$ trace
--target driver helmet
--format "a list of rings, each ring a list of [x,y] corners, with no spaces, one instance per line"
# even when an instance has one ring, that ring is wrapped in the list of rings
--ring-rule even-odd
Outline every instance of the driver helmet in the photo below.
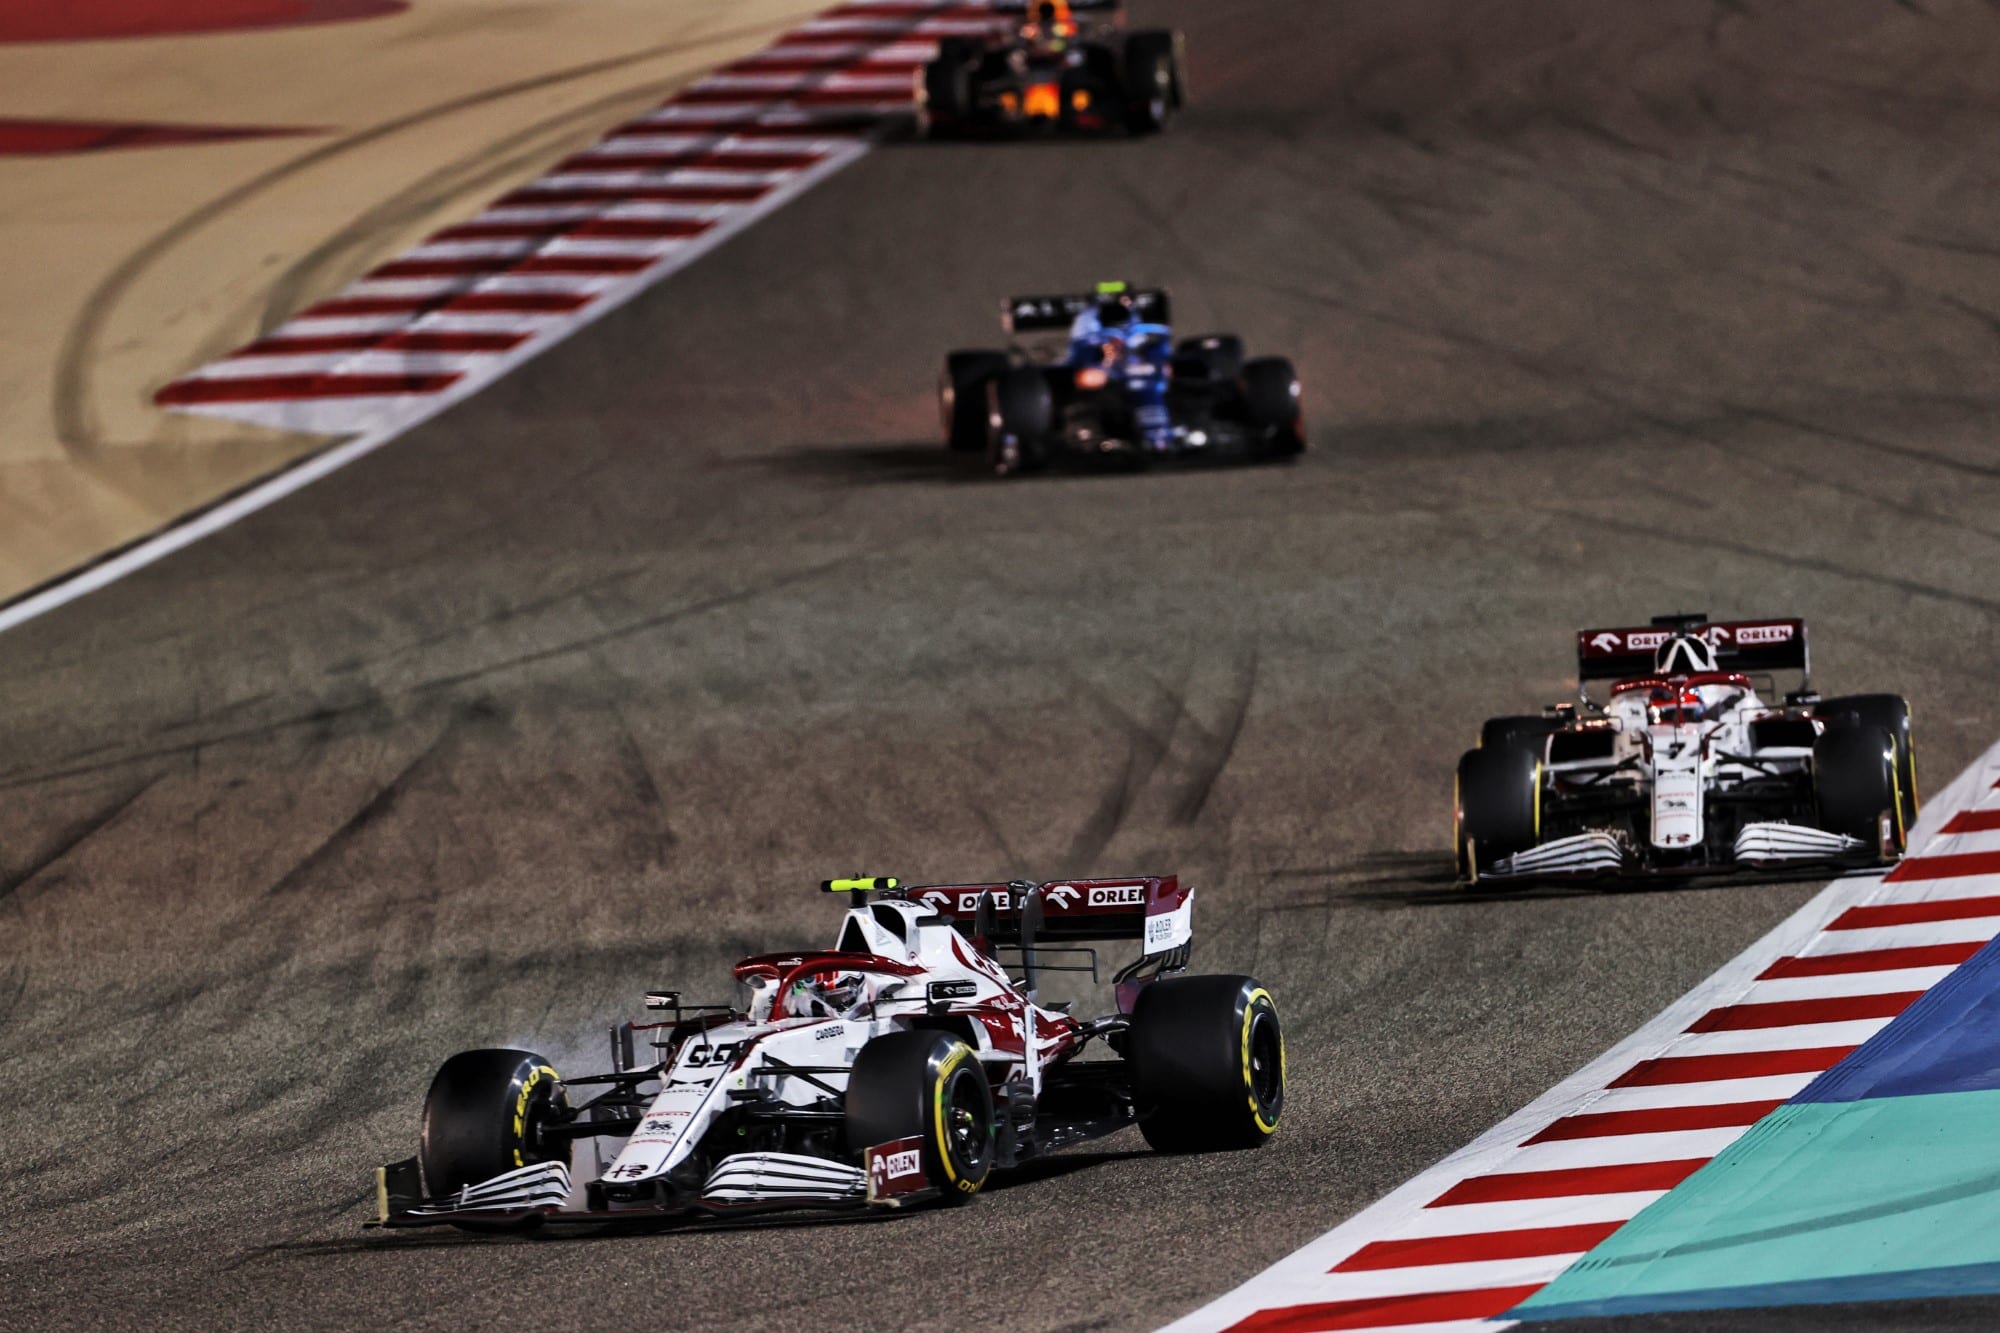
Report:
[[[1689,687],[1663,686],[1656,687],[1651,691],[1648,704],[1649,720],[1654,724],[1679,725],[1703,722],[1706,717],[1706,705],[1699,690]]]
[[[1655,654],[1655,674],[1664,677],[1687,676],[1717,671],[1717,661],[1713,647],[1701,637],[1692,633],[1676,631],[1660,644]]]
[[[1075,34],[1076,28],[1067,0],[1039,0],[1032,8],[1032,21],[1025,26],[1024,36],[1032,40],[1058,42]]]
[[[849,1018],[861,1008],[865,990],[865,976],[859,972],[819,973],[796,983],[790,1008],[794,1016],[822,1018]]]
[[[1108,287],[1099,290],[1095,312],[1100,327],[1105,329],[1124,328],[1135,321],[1135,304],[1130,292],[1121,289],[1113,290]]]

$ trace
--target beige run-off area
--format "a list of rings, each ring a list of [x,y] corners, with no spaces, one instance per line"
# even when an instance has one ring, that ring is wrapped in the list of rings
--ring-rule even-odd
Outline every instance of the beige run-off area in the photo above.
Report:
[[[829,0],[418,0],[404,12],[374,19],[192,36],[0,45],[0,77],[10,118],[299,128],[300,134],[0,159],[0,600],[56,577],[324,444],[325,440],[161,411],[150,400],[161,384],[239,345],[451,220],[465,216],[705,71],[754,50]]]

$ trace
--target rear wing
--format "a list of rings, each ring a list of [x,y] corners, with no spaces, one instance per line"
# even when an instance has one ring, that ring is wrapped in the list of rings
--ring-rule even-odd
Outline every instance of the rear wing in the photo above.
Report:
[[[1003,327],[1011,334],[1067,330],[1078,316],[1094,307],[1100,298],[1095,292],[1041,296],[1020,296],[1009,298],[1003,308]],[[1133,289],[1131,293],[1134,317],[1143,323],[1166,324],[1171,323],[1169,295],[1164,289]]]
[[[1005,946],[1049,942],[1139,940],[1145,956],[1168,953],[1192,941],[1191,917],[1194,889],[1181,887],[1176,876],[1133,879],[1089,879],[1054,881],[1039,885],[989,884],[923,886],[906,890],[909,900],[926,904],[968,936],[984,936],[990,945]]]
[[[1720,670],[1742,672],[1809,671],[1807,628],[1802,618],[1714,623],[1679,617],[1663,617],[1646,628],[1582,629],[1577,637],[1579,683],[1645,677],[1654,673],[1654,652],[1677,630],[1695,633],[1712,647]]]

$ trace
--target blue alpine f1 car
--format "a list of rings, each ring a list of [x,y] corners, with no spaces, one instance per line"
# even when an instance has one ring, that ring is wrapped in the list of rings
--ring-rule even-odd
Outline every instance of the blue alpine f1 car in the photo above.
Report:
[[[993,473],[1004,476],[1041,467],[1062,455],[1138,462],[1197,456],[1292,458],[1306,447],[1300,388],[1292,363],[1276,356],[1246,360],[1241,338],[1224,334],[1175,340],[1167,292],[1105,281],[1088,293],[1013,298],[1006,303],[1003,325],[1011,335],[1044,335],[1032,345],[1017,343],[1007,349],[950,352],[940,380],[940,408],[947,443],[953,451],[983,452]]]

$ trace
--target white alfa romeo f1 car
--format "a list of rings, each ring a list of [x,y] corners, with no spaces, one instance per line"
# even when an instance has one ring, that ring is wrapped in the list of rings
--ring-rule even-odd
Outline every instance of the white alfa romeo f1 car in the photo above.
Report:
[[[688,1006],[671,990],[646,995],[659,1020],[611,1029],[611,1072],[564,1080],[543,1056],[506,1048],[456,1054],[439,1069],[425,1099],[418,1155],[377,1170],[377,1226],[450,1224],[476,1230],[729,1216],[771,1210],[887,1207],[967,1202],[993,1173],[1135,1123],[1156,1150],[1201,1151],[1258,1147],[1278,1128],[1286,1088],[1280,1017],[1269,992],[1251,977],[1187,974],[1194,890],[1173,877],[897,888],[895,880],[829,880],[824,888],[853,895],[833,950],[751,956],[736,964],[733,1004]],[[1115,975],[1116,1012],[1085,1020],[1037,997],[1044,972],[1097,972],[1092,941],[1137,940],[1141,953]],[[595,1144],[599,1172],[579,1188],[570,1171],[576,1142]]]
[[[1806,625],[1797,619],[1711,623],[1703,615],[1658,616],[1649,627],[1585,630],[1578,634],[1579,698],[1534,716],[1500,717],[1485,722],[1480,745],[1459,760],[1455,793],[1455,849],[1460,880],[1695,874],[1796,865],[1871,866],[1900,858],[1918,803],[1907,701],[1891,694],[1821,697],[1810,688]],[[1796,673],[1796,688],[1767,703],[1778,672]],[[1608,698],[1599,703],[1589,692],[1593,682],[1610,682]]]

